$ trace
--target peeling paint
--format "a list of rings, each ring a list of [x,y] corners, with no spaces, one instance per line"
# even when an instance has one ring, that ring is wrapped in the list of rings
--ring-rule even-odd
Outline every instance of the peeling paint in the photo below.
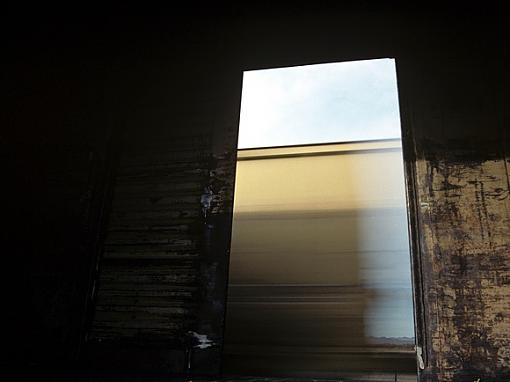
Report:
[[[189,335],[190,333],[198,343],[193,346],[201,349],[205,349],[210,347],[214,345],[213,341],[209,339],[207,335],[203,334],[200,334],[193,331],[189,331]]]
[[[110,341],[135,342],[165,339],[168,348],[179,349],[187,331],[194,326],[197,315],[197,300],[201,294],[199,280],[199,265],[203,234],[200,222],[202,213],[209,212],[212,195],[212,189],[203,186],[209,184],[210,142],[204,134],[196,139],[192,136],[172,137],[145,145],[136,143],[136,150],[122,158],[106,238],[99,279],[96,308],[93,325],[89,337],[91,341],[102,342]]]
[[[200,202],[202,207],[202,211],[203,217],[207,217],[207,215],[211,207],[211,205],[213,198],[213,192],[210,186],[208,186],[204,188],[204,192],[201,196]]]
[[[418,362],[418,366],[422,371],[425,367],[425,366],[422,355],[423,355],[423,351],[421,346],[416,346],[416,353]]]
[[[501,352],[510,346],[510,317],[501,317],[500,312],[508,309],[509,290],[502,280],[510,277],[510,242],[510,201],[508,197],[508,183],[503,160],[466,160],[430,159],[416,162],[419,201],[420,205],[428,205],[418,211],[422,230],[421,235],[422,269],[425,286],[425,298],[429,303],[426,314],[428,327],[427,342],[432,345],[428,350],[429,360],[427,375],[433,376],[433,381],[471,380],[481,374],[491,378],[500,378],[508,374],[510,359],[508,352]]]

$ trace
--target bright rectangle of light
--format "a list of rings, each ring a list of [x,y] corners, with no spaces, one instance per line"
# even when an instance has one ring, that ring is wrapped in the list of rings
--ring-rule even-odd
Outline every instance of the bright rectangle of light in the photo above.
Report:
[[[243,83],[238,148],[266,147],[333,142],[360,141],[394,138],[400,138],[400,125],[395,61],[390,58],[358,61],[322,64],[272,69],[245,71],[243,78]]]

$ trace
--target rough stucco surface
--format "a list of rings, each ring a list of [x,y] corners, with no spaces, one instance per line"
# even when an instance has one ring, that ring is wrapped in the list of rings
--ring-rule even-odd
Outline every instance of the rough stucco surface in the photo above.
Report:
[[[418,190],[419,220],[421,224],[421,245],[424,279],[424,296],[426,305],[428,352],[430,362],[423,376],[425,380],[449,381],[474,380],[479,377],[501,380],[510,374],[510,317],[507,313],[510,309],[510,204],[507,166],[503,160],[458,161],[448,160],[419,160],[416,164]]]

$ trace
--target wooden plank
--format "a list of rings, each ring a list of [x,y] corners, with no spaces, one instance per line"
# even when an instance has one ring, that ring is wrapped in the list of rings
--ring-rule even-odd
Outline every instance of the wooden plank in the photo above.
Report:
[[[429,329],[431,349],[434,353],[432,368],[440,380],[455,380],[466,364],[493,376],[495,365],[510,362],[510,353],[501,350],[508,348],[509,340],[506,336],[510,327],[510,318],[504,312],[510,310],[510,303],[506,297],[510,294],[508,283],[510,276],[510,245],[508,241],[510,234],[510,206],[507,176],[503,160],[459,161],[440,160],[436,161],[418,161],[417,168],[421,210],[420,215],[423,229],[423,252],[426,256],[424,269],[426,276],[428,308],[431,313]]]

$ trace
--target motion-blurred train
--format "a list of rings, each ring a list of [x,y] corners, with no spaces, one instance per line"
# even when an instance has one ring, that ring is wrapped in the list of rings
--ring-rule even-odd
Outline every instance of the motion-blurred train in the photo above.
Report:
[[[230,374],[311,377],[337,377],[345,372],[362,371],[415,372],[413,309],[406,206],[402,154],[400,140],[387,140],[239,150],[236,180],[225,341],[225,371]]]

